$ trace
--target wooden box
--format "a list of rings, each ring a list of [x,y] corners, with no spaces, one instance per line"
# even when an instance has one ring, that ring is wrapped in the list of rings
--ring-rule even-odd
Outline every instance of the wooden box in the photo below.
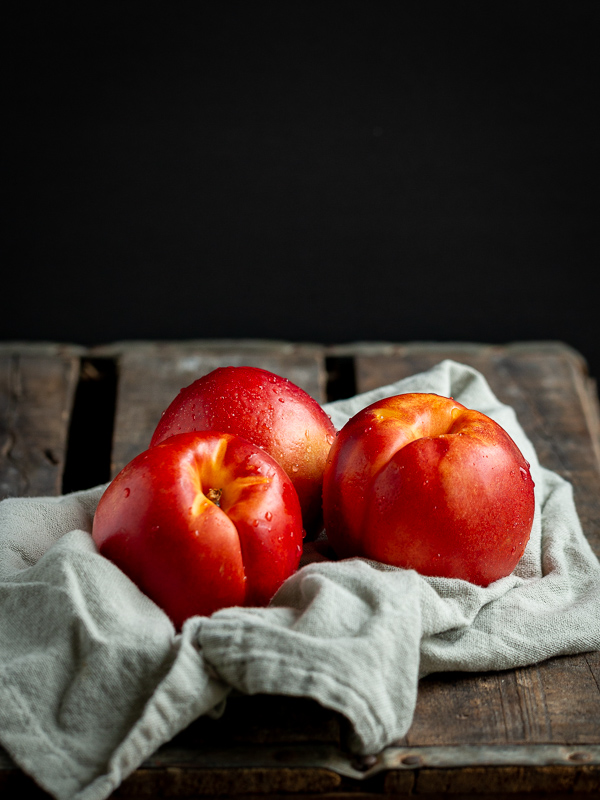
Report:
[[[475,367],[485,376],[498,398],[514,408],[543,465],[571,480],[583,529],[595,553],[600,556],[600,430],[598,396],[581,355],[561,343],[515,343],[510,345],[361,343],[334,347],[266,341],[190,341],[182,342],[128,342],[93,348],[47,343],[0,343],[0,497],[54,495],[99,484],[109,479],[146,446],[161,413],[180,388],[219,365],[256,365],[288,377],[321,402],[349,396],[424,370],[448,357]],[[120,798],[203,798],[220,796],[361,799],[411,795],[469,797],[600,797],[600,652],[593,652],[499,673],[433,675],[421,681],[414,721],[406,736],[379,754],[357,759],[344,750],[345,719],[309,700],[277,697],[230,697],[225,715],[217,721],[202,717],[146,761],[113,794]],[[8,800],[27,791],[46,796],[0,750],[0,799]]]

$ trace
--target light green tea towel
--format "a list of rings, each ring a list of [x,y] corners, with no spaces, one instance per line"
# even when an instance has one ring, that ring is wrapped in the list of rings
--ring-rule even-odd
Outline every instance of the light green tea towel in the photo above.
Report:
[[[95,549],[90,533],[94,511],[104,486],[57,498],[11,499],[0,502],[0,741],[19,765],[59,800],[102,800],[150,754],[201,714],[220,714],[232,687],[242,692],[306,696],[342,713],[351,722],[350,748],[359,753],[374,753],[405,734],[413,716],[419,677],[433,672],[497,670],[526,665],[552,656],[600,649],[600,566],[581,530],[569,484],[542,466],[510,407],[498,403],[481,373],[448,359],[426,373],[325,407],[338,429],[357,410],[382,397],[409,391],[428,391],[451,397],[492,417],[509,432],[529,462],[536,487],[536,515],[529,545],[515,572],[484,589],[455,579],[429,578],[359,559],[331,562],[307,548],[306,564],[284,584],[268,608],[224,609],[207,618],[191,618],[177,635],[165,614]]]

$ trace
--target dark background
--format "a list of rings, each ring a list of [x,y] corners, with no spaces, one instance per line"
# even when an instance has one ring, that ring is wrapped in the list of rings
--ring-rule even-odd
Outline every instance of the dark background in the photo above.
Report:
[[[120,339],[269,338],[336,343],[361,340],[507,341],[561,339],[579,350],[600,378],[597,83],[600,2],[188,2],[25,4],[5,30],[7,60],[4,128],[8,130],[4,265],[0,338],[96,344]]]

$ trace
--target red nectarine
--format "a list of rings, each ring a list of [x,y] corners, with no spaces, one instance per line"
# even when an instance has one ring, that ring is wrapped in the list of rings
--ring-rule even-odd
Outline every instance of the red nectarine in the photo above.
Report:
[[[423,393],[410,393],[379,400],[358,413],[342,428],[329,454],[324,477],[323,504],[325,527],[331,546],[340,557],[360,556],[417,571],[424,575],[460,578],[484,586],[511,573],[522,555],[530,535],[534,513],[534,487],[528,464],[509,434],[492,419],[449,398]]]

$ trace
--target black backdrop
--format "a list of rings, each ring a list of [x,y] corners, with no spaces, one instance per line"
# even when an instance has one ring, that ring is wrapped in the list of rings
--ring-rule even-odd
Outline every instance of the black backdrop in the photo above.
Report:
[[[291,2],[26,3],[5,31],[7,59],[4,127],[9,132],[6,228],[0,338],[65,341],[93,344],[122,339],[255,337],[328,342],[364,340],[464,340],[499,343],[521,339],[561,339],[583,352],[595,376],[600,376],[598,202],[598,2]]]

